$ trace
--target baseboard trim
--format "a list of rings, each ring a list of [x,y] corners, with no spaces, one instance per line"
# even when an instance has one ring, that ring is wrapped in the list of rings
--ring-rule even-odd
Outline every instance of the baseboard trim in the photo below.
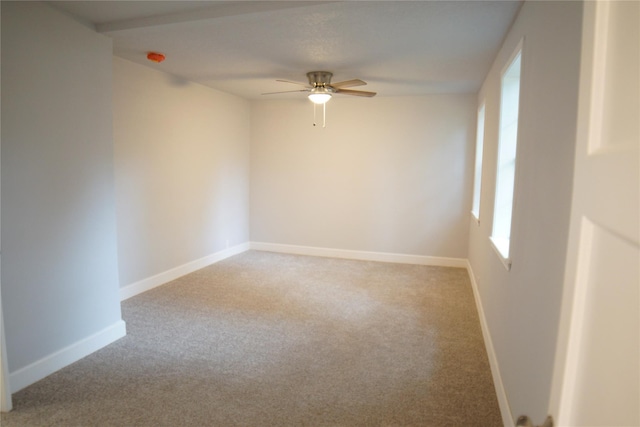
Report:
[[[120,297],[122,301],[149,290],[210,265],[230,257],[249,250],[251,244],[247,243],[243,243],[190,262],[150,277],[134,283],[125,286],[120,288]]]
[[[125,321],[121,320],[108,327],[90,336],[80,340],[64,348],[10,374],[9,377],[9,382],[12,394],[75,362],[104,347],[112,343],[126,335],[126,326]]]
[[[315,247],[259,242],[251,242],[249,247],[253,250],[313,256],[360,260],[396,263],[451,267],[462,268],[467,268],[467,259],[457,258],[437,257],[414,255],[361,251]]]
[[[477,283],[471,265],[467,259],[467,269],[470,279],[472,287],[480,322],[491,370],[496,393],[504,426],[507,427],[515,427],[513,416],[510,407],[500,372],[498,361],[492,341],[491,336],[480,296]]]

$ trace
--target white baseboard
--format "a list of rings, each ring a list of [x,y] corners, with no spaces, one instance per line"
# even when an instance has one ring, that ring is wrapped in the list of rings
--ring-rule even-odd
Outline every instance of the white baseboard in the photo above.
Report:
[[[121,320],[108,327],[37,361],[10,374],[9,381],[12,394],[73,363],[110,344],[126,335],[126,323]]]
[[[302,255],[348,259],[372,261],[423,265],[452,267],[463,268],[467,267],[467,259],[457,258],[437,257],[413,255],[360,251],[291,245],[259,242],[250,242],[250,249],[257,250]]]
[[[243,243],[190,262],[134,283],[125,286],[120,288],[120,297],[122,301],[166,283],[232,256],[249,250],[249,243]]]
[[[467,268],[473,291],[480,322],[491,370],[496,393],[503,421],[504,427],[515,427],[515,424],[501,376],[499,366],[493,345],[489,329],[480,297],[477,283],[471,265],[467,259]]]

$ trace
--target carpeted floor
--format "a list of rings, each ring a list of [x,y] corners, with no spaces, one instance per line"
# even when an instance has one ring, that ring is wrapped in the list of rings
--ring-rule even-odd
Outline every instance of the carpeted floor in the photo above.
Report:
[[[252,251],[235,256],[123,302],[122,308],[128,336],[13,395],[14,411],[1,415],[2,426],[478,426],[488,427],[502,425],[468,275],[464,269],[407,265],[308,257]]]

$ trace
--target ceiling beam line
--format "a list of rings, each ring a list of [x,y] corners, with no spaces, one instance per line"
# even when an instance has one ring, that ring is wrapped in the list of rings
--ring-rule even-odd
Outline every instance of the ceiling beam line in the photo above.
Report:
[[[123,31],[160,26],[216,19],[233,16],[255,13],[260,13],[302,7],[307,7],[331,3],[337,3],[335,1],[241,1],[239,2],[227,2],[203,9],[134,19],[104,23],[95,25],[97,32],[107,35]]]

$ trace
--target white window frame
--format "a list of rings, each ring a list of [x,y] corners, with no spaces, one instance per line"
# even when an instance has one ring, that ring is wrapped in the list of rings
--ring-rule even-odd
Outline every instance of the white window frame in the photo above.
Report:
[[[471,213],[478,225],[480,224],[480,211],[481,199],[482,177],[483,153],[485,121],[486,104],[484,100],[480,105],[477,112],[476,150],[475,159],[474,180],[473,189],[472,208]]]
[[[500,107],[496,183],[492,232],[490,238],[492,246],[507,270],[511,270],[511,235],[516,194],[517,157],[519,134],[519,126],[521,106],[523,58],[523,40],[521,40],[514,50],[501,73],[500,86]],[[505,105],[506,96],[513,96],[513,92],[505,91],[508,83],[506,79],[515,77],[506,74],[514,73],[512,68],[519,60],[517,96],[517,106],[514,119],[514,110],[506,110]]]

